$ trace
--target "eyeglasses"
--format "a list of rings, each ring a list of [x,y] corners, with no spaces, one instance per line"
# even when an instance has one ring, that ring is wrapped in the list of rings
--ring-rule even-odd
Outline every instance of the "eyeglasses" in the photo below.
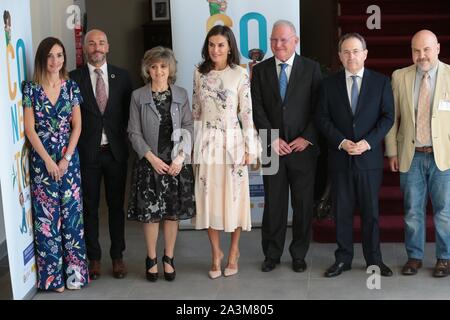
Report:
[[[297,36],[294,34],[286,38],[270,38],[270,39],[271,44],[277,44],[279,42],[283,45],[285,45],[291,38]]]
[[[342,51],[342,54],[345,56],[350,56],[351,54],[356,56],[357,55],[358,55],[365,50],[357,49],[353,49],[355,50],[346,50]]]

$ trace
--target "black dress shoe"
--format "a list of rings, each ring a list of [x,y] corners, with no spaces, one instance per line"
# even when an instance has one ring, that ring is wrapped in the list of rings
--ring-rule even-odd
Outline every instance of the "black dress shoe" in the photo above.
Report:
[[[335,277],[339,275],[344,271],[350,270],[351,268],[351,266],[346,264],[342,262],[337,263],[337,262],[327,269],[324,275],[326,277]]]
[[[389,277],[393,275],[393,273],[391,269],[388,266],[381,262],[381,263],[378,264],[379,268],[380,268],[380,272],[381,276]]]
[[[261,269],[264,272],[269,272],[276,268],[276,264],[280,264],[280,260],[278,259],[277,259],[266,258],[262,264]]]
[[[380,275],[382,276],[389,277],[393,275],[393,273],[391,269],[382,262],[381,263],[375,264],[374,265],[378,266],[380,270]],[[368,265],[367,269],[369,267]]]
[[[303,272],[307,269],[307,265],[304,259],[294,259],[292,262],[292,267],[293,271],[298,272]]]

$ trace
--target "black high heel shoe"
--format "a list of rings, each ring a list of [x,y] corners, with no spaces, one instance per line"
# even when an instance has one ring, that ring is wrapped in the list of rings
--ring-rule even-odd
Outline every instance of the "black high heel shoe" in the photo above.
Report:
[[[146,278],[147,280],[152,282],[156,282],[158,278],[158,272],[154,273],[147,271],[157,264],[157,257],[156,257],[153,259],[152,259],[147,256],[146,259]]]
[[[162,259],[163,263],[166,263],[170,265],[174,270],[173,272],[169,273],[165,271],[165,267],[164,270],[164,277],[166,281],[172,281],[175,279],[176,275],[176,273],[173,260],[175,259],[173,258],[174,257],[170,258],[168,256],[164,255]],[[164,268],[164,265],[163,266]]]

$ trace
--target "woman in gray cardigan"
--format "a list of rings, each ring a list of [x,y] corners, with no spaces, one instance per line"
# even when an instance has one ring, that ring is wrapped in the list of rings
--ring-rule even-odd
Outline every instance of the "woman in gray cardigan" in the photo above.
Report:
[[[155,282],[158,278],[156,245],[158,237],[159,223],[163,222],[165,249],[163,259],[164,278],[169,281],[173,281],[176,275],[173,262],[175,244],[178,228],[178,221],[192,218],[195,214],[193,167],[189,164],[192,147],[193,121],[186,90],[173,84],[176,76],[176,61],[173,53],[169,48],[155,47],[145,53],[142,63],[141,71],[146,85],[133,92],[130,107],[130,117],[128,127],[129,138],[138,156],[134,166],[132,176],[131,195],[129,200],[128,219],[142,222],[147,246],[146,269],[146,279]]]

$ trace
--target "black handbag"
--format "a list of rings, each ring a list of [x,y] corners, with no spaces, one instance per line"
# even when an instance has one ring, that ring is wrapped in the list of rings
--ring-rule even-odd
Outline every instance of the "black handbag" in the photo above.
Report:
[[[331,183],[328,181],[327,185],[323,194],[319,201],[315,203],[314,210],[314,214],[315,218],[320,219],[326,219],[326,218],[335,220],[333,219],[336,217],[334,217],[332,209],[331,194]]]

